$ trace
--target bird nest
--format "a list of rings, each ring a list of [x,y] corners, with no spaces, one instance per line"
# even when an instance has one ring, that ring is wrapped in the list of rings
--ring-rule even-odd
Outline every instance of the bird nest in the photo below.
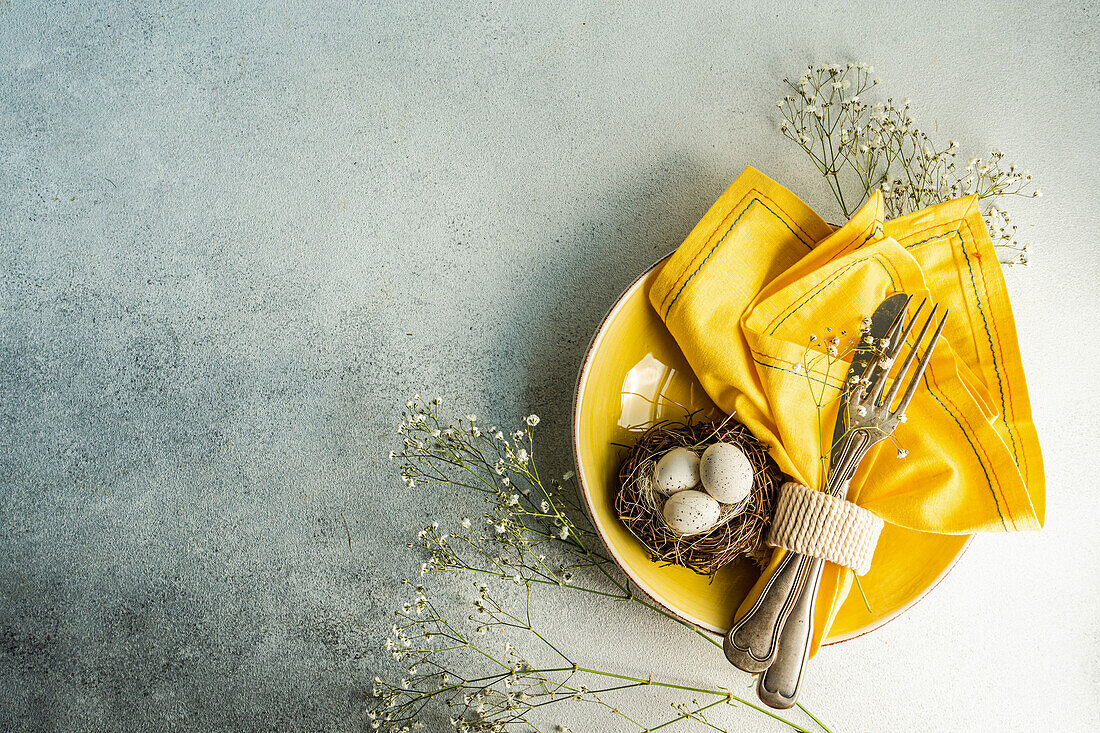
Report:
[[[629,530],[644,546],[654,561],[685,566],[702,575],[710,575],[739,556],[748,556],[762,567],[766,563],[768,555],[763,539],[771,520],[773,504],[783,477],[763,443],[754,437],[745,426],[728,418],[721,422],[695,422],[690,415],[685,422],[661,422],[646,430],[624,456],[619,469],[619,489],[615,501],[616,513]],[[664,498],[654,487],[654,470],[656,462],[668,451],[678,447],[688,447],[701,453],[708,445],[719,442],[731,443],[743,450],[754,470],[753,488],[746,500],[735,506],[724,506],[717,525],[708,532],[684,536],[667,525],[662,512]]]

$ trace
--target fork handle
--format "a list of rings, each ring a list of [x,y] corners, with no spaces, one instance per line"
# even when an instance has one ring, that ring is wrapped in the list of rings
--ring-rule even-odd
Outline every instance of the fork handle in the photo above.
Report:
[[[723,648],[727,658],[733,665],[746,672],[757,673],[769,668],[776,656],[781,629],[794,607],[804,580],[806,567],[813,558],[794,552],[787,552],[749,610],[735,622],[725,637]]]
[[[813,615],[824,563],[821,558],[812,558],[808,567],[807,576],[794,605],[783,626],[777,651],[771,666],[759,676],[757,690],[759,699],[771,708],[788,709],[796,704],[808,658],[814,626]]]
[[[824,559],[812,557],[807,564],[804,582],[799,585],[792,609],[784,622],[773,661],[766,671],[758,677],[757,693],[760,700],[770,707],[778,709],[788,709],[796,704],[809,654],[814,627],[813,616],[824,565]],[[849,489],[851,477],[866,452],[866,441],[848,444],[852,450],[843,456],[837,467],[835,483],[829,490],[834,495],[846,497]]]

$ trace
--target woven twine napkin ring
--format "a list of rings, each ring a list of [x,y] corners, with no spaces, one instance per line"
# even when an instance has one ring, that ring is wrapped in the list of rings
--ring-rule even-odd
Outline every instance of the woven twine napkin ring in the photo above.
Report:
[[[869,570],[876,545],[884,523],[882,519],[856,504],[794,482],[786,482],[780,488],[767,544],[829,561],[852,569],[857,575],[862,576]]]

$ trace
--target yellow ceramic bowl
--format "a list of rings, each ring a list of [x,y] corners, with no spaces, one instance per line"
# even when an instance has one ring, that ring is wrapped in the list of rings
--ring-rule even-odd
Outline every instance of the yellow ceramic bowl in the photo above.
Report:
[[[661,566],[651,561],[640,544],[617,519],[613,506],[620,450],[615,444],[631,445],[642,430],[660,419],[682,419],[689,410],[715,408],[692,373],[680,349],[648,302],[648,293],[662,260],[633,283],[613,306],[593,338],[582,367],[575,396],[573,436],[579,480],[593,523],[620,567],[646,593],[671,612],[701,629],[724,635],[736,609],[758,576],[749,561],[736,562],[719,571],[712,582],[681,566]],[[920,533],[887,525],[881,536],[871,571],[860,579],[872,610],[870,614],[856,591],[849,596],[830,631],[828,643],[849,639],[879,627],[914,604],[940,580],[963,552],[969,537]]]

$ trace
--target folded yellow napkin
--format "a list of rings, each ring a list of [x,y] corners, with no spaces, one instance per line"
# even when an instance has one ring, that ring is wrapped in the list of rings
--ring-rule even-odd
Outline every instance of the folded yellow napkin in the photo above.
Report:
[[[888,295],[900,291],[950,307],[950,316],[922,383],[893,439],[872,448],[852,481],[848,498],[894,524],[925,532],[957,534],[1038,529],[1044,520],[1044,484],[1042,460],[1032,419],[1008,296],[998,260],[974,196],[943,203],[894,220],[884,221],[881,195],[876,191],[851,220],[835,231],[791,192],[749,167],[712,207],[662,269],[648,295],[712,400],[764,440],[783,472],[816,490],[824,487],[839,395],[849,364],[814,358],[816,351],[825,354],[832,336],[841,338],[840,353],[857,337],[860,324]],[[815,613],[815,652],[851,587],[852,571],[827,563]],[[738,613],[748,609],[784,552],[777,549],[771,564]]]

